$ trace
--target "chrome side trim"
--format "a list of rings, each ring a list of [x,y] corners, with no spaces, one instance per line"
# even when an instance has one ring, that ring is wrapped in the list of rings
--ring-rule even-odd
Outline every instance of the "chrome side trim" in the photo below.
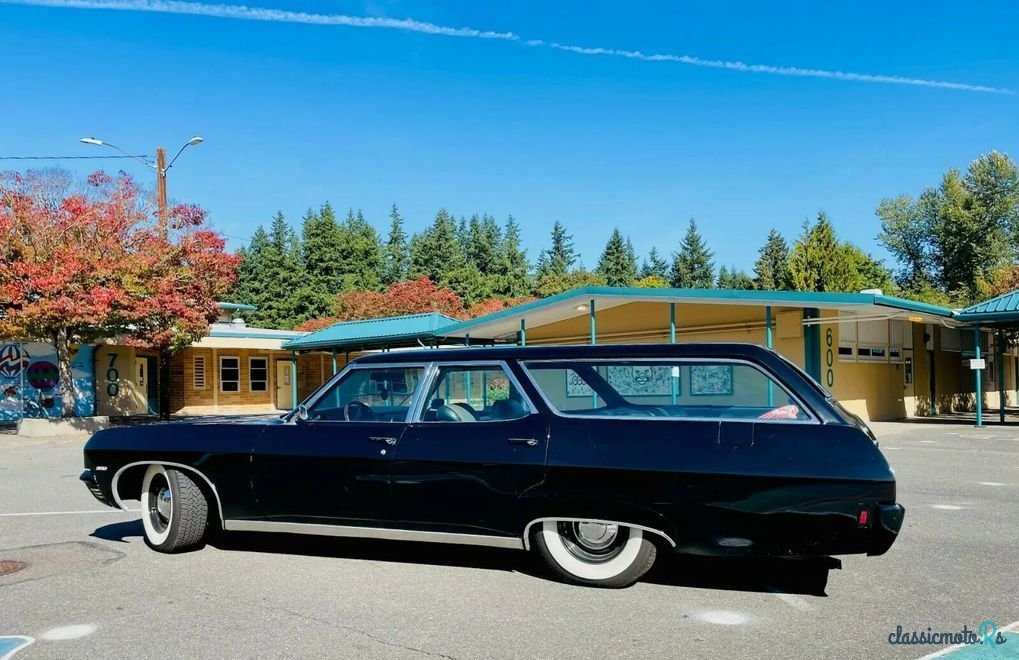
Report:
[[[675,541],[668,535],[660,530],[640,525],[625,522],[586,518],[560,517],[545,517],[532,520],[525,528],[523,536],[523,546],[525,550],[530,550],[530,533],[533,525],[549,521],[590,522],[606,524],[610,524],[638,529],[655,534],[661,537],[669,543],[673,548],[677,547]]]
[[[152,465],[154,464],[186,470],[198,475],[207,483],[215,498],[219,514],[218,519],[223,521],[223,510],[220,498],[216,487],[207,476],[195,468],[184,464],[154,460],[147,460],[130,463],[119,468],[114,475],[111,486],[113,496],[118,508],[126,509],[119,495],[118,486],[119,479],[126,470],[133,467]]]
[[[387,528],[336,525],[253,520],[224,520],[224,530],[232,531],[290,533],[337,537],[362,538],[404,541],[430,542],[482,546],[515,549],[524,549],[526,545],[519,537],[509,537]]]

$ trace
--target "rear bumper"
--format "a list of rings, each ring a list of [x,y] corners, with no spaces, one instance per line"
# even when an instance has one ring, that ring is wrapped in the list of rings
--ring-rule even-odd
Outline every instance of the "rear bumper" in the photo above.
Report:
[[[894,542],[903,524],[905,510],[903,505],[897,504],[881,505],[877,507],[876,515],[867,552],[868,556],[872,556],[884,554]]]
[[[92,470],[86,469],[81,474],[79,478],[86,486],[92,495],[100,502],[108,506],[115,507],[115,506],[103,491],[98,483]]]

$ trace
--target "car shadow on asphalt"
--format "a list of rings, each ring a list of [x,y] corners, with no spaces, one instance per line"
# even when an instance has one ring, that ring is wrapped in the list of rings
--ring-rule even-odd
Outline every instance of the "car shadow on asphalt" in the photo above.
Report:
[[[476,546],[260,533],[218,532],[209,543],[220,550],[369,560],[409,564],[421,564],[514,572],[544,579],[550,578],[550,574],[533,553]],[[805,559],[754,559],[676,556],[659,551],[657,563],[641,581],[656,585],[756,592],[768,592],[824,596],[829,572],[839,563],[829,558]],[[91,536],[114,542],[142,542],[143,532],[140,519],[109,524],[96,529]]]

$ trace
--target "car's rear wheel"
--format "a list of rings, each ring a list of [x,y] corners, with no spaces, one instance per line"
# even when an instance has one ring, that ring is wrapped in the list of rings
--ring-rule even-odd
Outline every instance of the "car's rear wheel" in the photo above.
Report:
[[[199,486],[186,472],[158,465],[150,465],[144,475],[141,492],[141,510],[145,539],[148,545],[157,551],[171,553],[195,549],[203,545],[208,524],[208,501]]]
[[[574,520],[549,520],[543,522],[534,537],[534,546],[553,572],[566,581],[576,584],[601,587],[618,588],[630,586],[649,570],[655,561],[656,547],[640,529],[606,522]]]

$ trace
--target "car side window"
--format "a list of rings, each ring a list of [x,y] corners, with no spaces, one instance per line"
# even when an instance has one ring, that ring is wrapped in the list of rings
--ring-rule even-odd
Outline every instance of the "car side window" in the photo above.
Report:
[[[407,367],[354,368],[349,371],[308,408],[307,421],[360,421],[405,422],[411,403],[423,376],[423,366]]]
[[[427,396],[420,420],[427,422],[469,422],[504,421],[523,418],[532,412],[527,401],[501,365],[453,365],[440,367]]]
[[[563,414],[591,416],[660,417],[711,419],[774,420],[810,420],[810,415],[802,406],[778,381],[751,364],[733,361],[691,360],[606,360],[594,362],[530,362],[524,364],[533,382],[554,409]]]

